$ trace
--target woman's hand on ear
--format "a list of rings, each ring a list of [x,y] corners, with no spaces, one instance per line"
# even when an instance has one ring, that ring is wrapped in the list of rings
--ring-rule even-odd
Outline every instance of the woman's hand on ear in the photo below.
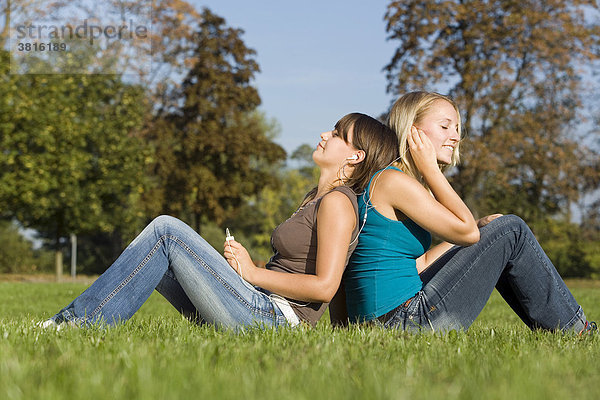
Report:
[[[434,147],[425,132],[412,125],[410,134],[408,136],[408,144],[411,155],[416,166],[424,176],[429,172],[435,169],[435,171],[439,171],[437,160],[437,155]]]

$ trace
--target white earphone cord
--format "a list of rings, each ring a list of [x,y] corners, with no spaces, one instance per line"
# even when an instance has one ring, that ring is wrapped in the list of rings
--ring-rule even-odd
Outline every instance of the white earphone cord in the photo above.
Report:
[[[356,242],[366,223],[368,208],[375,208],[370,201],[370,194],[369,195],[365,189],[362,194],[365,205],[365,213],[363,217],[362,223],[356,236],[350,243],[349,246]],[[229,248],[229,249],[233,256],[237,266],[237,270],[242,281],[246,286],[254,290],[254,287],[244,280],[242,268],[229,243],[229,240],[234,238],[230,236],[229,229],[226,229],[226,238]],[[302,307],[308,306],[311,302],[307,302],[303,304],[292,301],[274,293],[268,295],[271,299],[275,297],[279,299],[285,300],[292,304]],[[403,156],[400,156],[395,159],[379,172],[375,177],[371,186],[370,187],[370,192],[374,190],[377,180],[383,171],[390,167],[391,165]],[[354,157],[358,158],[356,155]]]
[[[236,262],[238,275],[243,283],[250,289],[255,290],[253,286],[243,278],[243,272],[240,264],[231,247],[229,240],[233,239],[233,236],[230,236],[228,228],[226,231],[227,236],[226,239],[230,251],[233,257]],[[274,297],[280,300],[284,300],[291,304],[298,305],[296,306],[303,307],[307,306],[311,303],[309,301],[304,304],[298,303],[285,298],[284,297],[274,293],[271,293],[267,295],[272,301]]]
[[[356,236],[355,239],[350,242],[350,246],[356,241],[357,241],[359,236],[363,229],[366,223],[368,209],[376,207],[371,204],[371,197],[370,193],[372,193],[375,187],[377,181],[382,172],[383,172],[388,168],[395,162],[403,157],[403,155],[398,157],[392,161],[384,168],[378,172],[369,188],[369,193],[367,193],[367,190],[363,191],[362,195],[363,197],[363,201],[365,204],[365,212],[362,221],[362,223]],[[405,150],[404,154],[407,152]]]

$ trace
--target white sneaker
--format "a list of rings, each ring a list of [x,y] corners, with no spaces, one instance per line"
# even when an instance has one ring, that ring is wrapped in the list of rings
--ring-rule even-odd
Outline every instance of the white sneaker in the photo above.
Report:
[[[45,329],[50,329],[52,328],[56,330],[56,331],[60,331],[62,328],[62,324],[57,324],[53,319],[49,319],[47,320],[38,322],[36,325],[40,328]]]

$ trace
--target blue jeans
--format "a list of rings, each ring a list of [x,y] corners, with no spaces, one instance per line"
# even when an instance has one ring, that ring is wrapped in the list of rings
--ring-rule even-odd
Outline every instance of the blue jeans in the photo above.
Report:
[[[482,228],[480,241],[472,246],[452,248],[420,275],[424,286],[408,304],[398,307],[384,324],[385,326],[413,331],[435,331],[466,330],[482,310],[495,287],[520,318],[532,329],[558,330],[579,332],[585,327],[586,317],[529,228],[523,220],[513,215],[508,215],[496,219]]]
[[[288,324],[285,316],[267,294],[245,282],[229,265],[224,258],[197,233],[183,222],[173,217],[161,216],[155,219],[137,236],[112,265],[87,289],[67,306],[52,318],[58,323],[70,321],[80,326],[102,322],[112,324],[129,319],[142,305],[155,289],[182,313],[200,323],[210,323],[219,327],[236,328],[247,326],[279,326]]]

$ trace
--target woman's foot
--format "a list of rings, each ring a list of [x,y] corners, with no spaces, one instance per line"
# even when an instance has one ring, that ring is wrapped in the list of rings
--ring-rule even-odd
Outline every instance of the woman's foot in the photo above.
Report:
[[[56,329],[54,330],[59,331],[67,327],[77,327],[77,325],[71,321],[67,321],[58,323],[55,319],[51,318],[44,321],[41,321],[36,324],[37,327],[44,329]]]
[[[580,336],[587,335],[593,335],[597,333],[598,332],[598,328],[596,322],[592,321],[586,321],[586,324],[584,328],[579,334]]]
[[[44,329],[50,329],[52,328],[58,331],[62,329],[62,325],[57,323],[54,319],[51,318],[44,321],[41,321],[36,324],[37,327]]]

